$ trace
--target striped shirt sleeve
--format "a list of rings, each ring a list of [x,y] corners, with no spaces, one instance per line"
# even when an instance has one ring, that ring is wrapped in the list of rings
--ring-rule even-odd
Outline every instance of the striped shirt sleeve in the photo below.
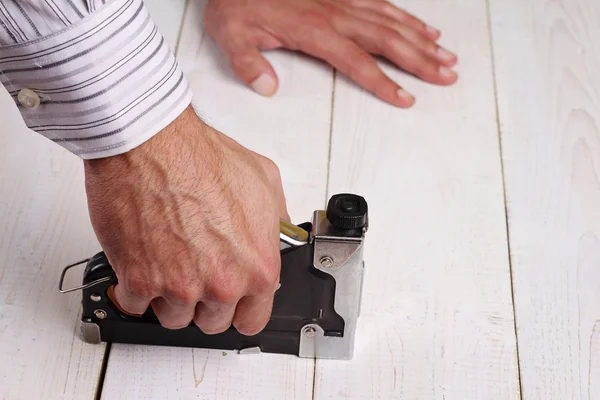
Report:
[[[28,127],[84,159],[99,158],[124,153],[144,142],[164,128],[181,114],[192,101],[191,90],[175,58],[141,0],[0,0],[0,81],[11,94]]]

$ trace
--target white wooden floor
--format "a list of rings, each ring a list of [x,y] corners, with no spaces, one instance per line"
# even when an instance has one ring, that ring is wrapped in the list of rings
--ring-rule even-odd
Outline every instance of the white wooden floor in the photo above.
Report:
[[[416,106],[409,110],[394,109],[366,93],[325,64],[289,51],[268,53],[281,79],[281,89],[273,99],[261,98],[240,84],[227,67],[214,42],[202,32],[201,19],[204,0],[146,0],[149,7],[179,59],[195,91],[198,107],[206,121],[250,148],[275,160],[280,166],[293,220],[302,223],[334,193],[353,190],[369,201],[371,217],[365,255],[367,267],[355,357],[352,361],[316,361],[281,355],[243,355],[196,349],[115,345],[105,355],[105,345],[86,345],[77,334],[80,295],[59,295],[56,285],[62,266],[94,254],[99,248],[88,220],[80,160],[25,128],[7,94],[0,92],[0,399],[37,399],[361,399],[600,399],[600,2],[593,0],[400,0],[396,3],[444,30],[442,43],[459,54],[459,84],[445,88],[431,86],[386,66],[386,70],[418,98]]]

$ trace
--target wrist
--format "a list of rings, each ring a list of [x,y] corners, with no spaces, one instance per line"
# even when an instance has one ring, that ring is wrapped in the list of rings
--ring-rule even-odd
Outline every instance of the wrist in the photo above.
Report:
[[[172,163],[176,161],[174,154],[179,154],[178,158],[183,162],[187,152],[185,149],[190,147],[190,141],[196,141],[206,136],[208,128],[195,113],[192,107],[188,106],[181,114],[166,127],[142,144],[126,152],[113,156],[84,160],[84,165],[86,176],[93,175],[100,177],[104,176],[111,178],[118,174],[139,169],[147,169],[149,163],[155,164]]]
[[[118,180],[131,179],[145,179],[157,173],[170,179],[181,177],[183,171],[191,167],[199,161],[210,162],[217,148],[211,138],[215,132],[200,119],[191,106],[188,106],[173,122],[142,144],[124,153],[108,157],[84,160],[84,166],[86,181],[92,181],[96,184]],[[175,174],[168,174],[169,170],[178,172]]]

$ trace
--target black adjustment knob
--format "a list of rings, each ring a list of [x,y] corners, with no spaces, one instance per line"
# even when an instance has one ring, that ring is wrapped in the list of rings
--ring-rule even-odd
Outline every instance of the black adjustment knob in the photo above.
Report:
[[[366,226],[368,219],[368,206],[366,200],[360,196],[352,194],[336,194],[329,201],[326,213],[327,218],[331,224],[337,228],[345,230],[349,230],[362,228]]]

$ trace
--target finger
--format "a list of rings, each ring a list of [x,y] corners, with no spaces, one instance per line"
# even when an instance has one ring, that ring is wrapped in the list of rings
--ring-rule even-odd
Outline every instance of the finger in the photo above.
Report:
[[[456,55],[444,48],[438,45],[436,42],[425,36],[420,32],[407,25],[403,24],[392,18],[383,14],[366,9],[358,9],[345,6],[344,9],[348,14],[358,19],[366,20],[393,29],[410,42],[433,58],[445,65],[450,67],[455,65],[457,61]]]
[[[238,304],[233,321],[233,326],[242,334],[248,336],[252,336],[261,332],[266,326],[269,321],[272,311],[274,296],[274,294],[270,295],[248,296],[242,298]]]
[[[404,70],[428,82],[440,85],[451,85],[458,79],[456,73],[429,56],[393,30],[367,21],[349,17],[336,20],[336,25],[339,30],[362,46],[368,51],[374,54],[382,55]]]
[[[151,300],[151,304],[154,312],[162,326],[168,329],[179,329],[188,326],[194,317],[195,311],[194,305],[188,304],[189,305],[174,304],[162,297]]]
[[[349,4],[359,8],[371,10],[390,17],[401,23],[402,23],[414,29],[432,40],[437,40],[441,35],[440,31],[434,27],[430,26],[415,16],[395,6],[387,1],[357,0],[350,0]]]
[[[135,316],[141,316],[148,308],[152,299],[149,295],[139,295],[131,290],[127,290],[124,284],[118,283],[113,289],[115,305],[127,314]]]
[[[278,81],[277,76],[272,66],[260,52],[255,44],[241,36],[230,40],[226,40],[221,44],[233,70],[243,81],[257,93],[263,96],[269,97],[275,94],[278,88]]]
[[[297,46],[303,52],[325,60],[334,67],[364,88],[383,100],[398,107],[406,108],[412,106],[415,101],[414,97],[403,89],[384,74],[370,55],[350,40],[341,36],[332,29],[315,28],[300,30],[300,37],[303,39],[298,41]]]
[[[216,334],[224,332],[231,327],[236,307],[236,304],[221,304],[208,302],[197,303],[193,319],[195,324],[206,334]]]

